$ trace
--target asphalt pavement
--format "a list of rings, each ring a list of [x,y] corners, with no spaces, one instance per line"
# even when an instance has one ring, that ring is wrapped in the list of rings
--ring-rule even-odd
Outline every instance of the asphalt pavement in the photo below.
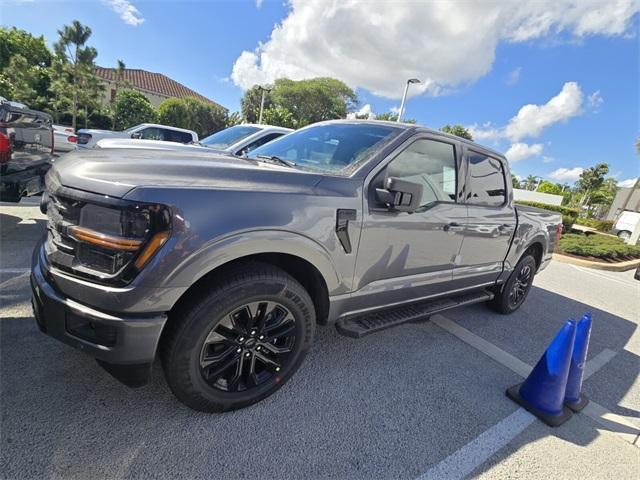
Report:
[[[133,391],[114,380],[89,357],[38,332],[29,303],[28,268],[32,247],[45,226],[34,199],[18,205],[0,204],[0,442],[0,477],[5,478],[154,478],[161,477],[245,479],[288,478],[541,478],[637,478],[640,465],[637,430],[640,425],[640,336],[638,329],[640,306],[640,282],[633,280],[633,272],[601,272],[554,262],[538,276],[527,303],[513,315],[501,316],[480,305],[454,310],[432,320],[398,327],[358,340],[342,337],[331,327],[319,328],[315,346],[300,371],[275,395],[248,409],[215,415],[193,412],[178,402],[168,390],[159,364],[155,365],[151,384]],[[504,395],[505,388],[523,380],[517,369],[533,366],[563,321],[591,310],[594,320],[585,390],[596,407],[553,430],[527,414]]]

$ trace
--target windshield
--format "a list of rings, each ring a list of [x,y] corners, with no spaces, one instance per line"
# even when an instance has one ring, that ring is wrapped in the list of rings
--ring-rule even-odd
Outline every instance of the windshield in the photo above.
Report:
[[[330,172],[337,172],[356,164],[370,153],[399,134],[402,130],[393,126],[362,123],[336,123],[313,126],[289,134],[255,149],[248,154],[249,158],[257,159],[275,156],[288,161],[298,166]]]
[[[225,149],[243,139],[260,130],[260,127],[242,125],[238,125],[223,130],[204,138],[200,143],[209,147],[220,149]]]

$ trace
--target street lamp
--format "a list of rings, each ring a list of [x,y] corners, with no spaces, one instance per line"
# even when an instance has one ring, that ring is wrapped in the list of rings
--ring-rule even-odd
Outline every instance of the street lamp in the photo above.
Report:
[[[411,78],[406,81],[404,92],[402,99],[400,108],[398,113],[397,122],[400,122],[404,112],[404,107],[408,90],[410,84],[418,84],[422,82],[419,79],[415,78]]]
[[[267,89],[261,86],[258,86],[262,93],[261,100],[259,118],[258,124],[262,124],[263,112],[265,96],[265,92],[267,92],[267,93],[271,91],[271,89]]]

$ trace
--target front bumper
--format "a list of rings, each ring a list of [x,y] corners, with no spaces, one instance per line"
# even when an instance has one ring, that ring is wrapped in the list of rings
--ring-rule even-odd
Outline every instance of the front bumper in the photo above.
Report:
[[[160,336],[167,317],[164,313],[126,316],[100,311],[87,306],[65,296],[57,290],[49,279],[47,271],[42,267],[39,261],[32,265],[31,282],[34,313],[40,330],[49,335],[96,358],[102,366],[119,380],[130,386],[141,386],[147,381],[159,342]]]

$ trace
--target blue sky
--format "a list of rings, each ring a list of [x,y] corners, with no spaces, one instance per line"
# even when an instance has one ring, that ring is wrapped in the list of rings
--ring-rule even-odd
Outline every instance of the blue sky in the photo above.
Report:
[[[57,29],[76,18],[94,30],[89,43],[98,49],[98,65],[109,67],[122,58],[128,67],[161,72],[231,109],[237,111],[244,87],[283,76],[305,78],[322,75],[338,77],[357,90],[362,111],[384,112],[398,107],[405,79],[416,76],[424,82],[407,102],[406,116],[435,129],[449,122],[472,127],[477,141],[508,153],[514,171],[521,176],[532,174],[572,183],[582,169],[598,162],[610,163],[612,175],[622,182],[637,177],[640,171],[634,143],[639,133],[639,89],[638,4],[631,0],[617,0],[607,3],[594,0],[541,2],[454,3],[413,4],[387,3],[337,6],[331,2],[277,1],[147,1],[125,0],[50,1],[0,0],[0,24],[17,27],[55,42]]]

